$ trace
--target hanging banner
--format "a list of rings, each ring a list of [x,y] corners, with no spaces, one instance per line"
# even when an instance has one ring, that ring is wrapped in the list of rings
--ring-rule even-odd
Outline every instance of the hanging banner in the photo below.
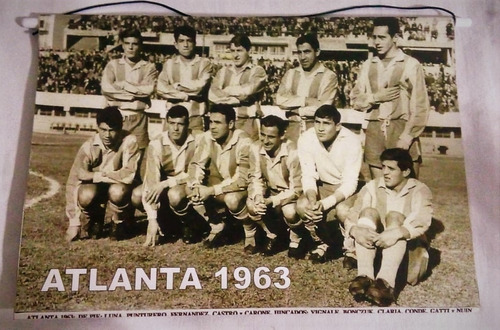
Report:
[[[156,317],[219,315],[386,313],[468,313],[479,308],[470,226],[456,82],[453,19],[442,17],[201,17],[126,15],[43,15],[39,17],[39,65],[29,177],[25,206],[17,285],[16,319],[66,318]]]

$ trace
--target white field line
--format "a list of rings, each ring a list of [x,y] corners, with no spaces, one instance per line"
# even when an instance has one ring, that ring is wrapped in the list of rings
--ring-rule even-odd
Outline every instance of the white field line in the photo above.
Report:
[[[26,201],[25,206],[24,204],[24,209],[27,209],[33,206],[41,201],[45,199],[51,198],[53,196],[58,192],[60,188],[60,184],[55,180],[51,178],[30,170],[28,174],[33,175],[39,177],[45,180],[49,183],[49,190],[44,193],[43,194]]]

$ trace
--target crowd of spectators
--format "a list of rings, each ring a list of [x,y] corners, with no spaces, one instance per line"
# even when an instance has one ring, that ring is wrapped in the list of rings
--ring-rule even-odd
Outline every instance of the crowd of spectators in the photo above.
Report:
[[[426,73],[426,83],[431,106],[434,110],[440,113],[451,112],[458,112],[457,97],[457,92],[456,79],[455,75],[447,71],[445,65],[440,65],[438,73]]]
[[[227,35],[238,33],[244,33],[250,36],[297,36],[304,33],[316,33],[320,38],[363,37],[369,37],[373,28],[372,18],[348,17],[344,18],[334,17],[315,17],[311,18],[291,17],[201,17],[165,16],[126,16],[84,15],[69,21],[68,28],[78,30],[89,30],[96,29],[116,32],[125,28],[136,28],[144,32],[165,33],[172,33],[176,26],[186,24],[193,26],[199,34]],[[407,40],[425,40],[430,41],[438,39],[438,32],[436,20],[430,23],[429,19],[420,22],[417,18],[401,18],[402,37]],[[453,26],[450,22],[446,28],[447,38],[453,39]]]
[[[100,93],[100,80],[103,68],[113,55],[113,53],[106,53],[95,51],[62,52],[44,51],[39,58],[39,72],[37,80],[37,90],[48,92],[65,93],[95,95]]]
[[[66,52],[44,51],[40,54],[39,69],[37,91],[93,95],[100,95],[100,81],[103,69],[109,60],[121,56],[119,51],[102,52],[89,50]],[[424,70],[433,71],[426,74],[426,81],[431,104],[437,112],[458,111],[456,102],[457,96],[455,77],[443,64],[439,68],[424,66]],[[351,107],[350,93],[356,81],[358,72],[361,62],[354,60],[349,61],[325,61],[324,65],[336,72],[338,79],[338,94],[336,106],[340,108],[347,108]],[[297,60],[286,60],[282,62],[273,62],[267,58],[256,59],[256,63],[264,68],[268,76],[267,84],[262,102],[265,106],[275,104],[275,97],[283,76],[287,70],[299,65]],[[170,55],[146,53],[144,59],[154,63],[160,73],[163,64]],[[222,66],[228,64],[216,61],[211,57],[214,67],[214,73]]]
[[[351,107],[350,93],[353,88],[356,81],[359,68],[362,62],[354,60],[349,61],[327,62],[326,61],[325,65],[337,74],[338,82],[338,89],[336,102],[336,107],[341,108],[346,108]]]
[[[454,40],[454,25],[450,22],[440,28],[436,19],[431,20],[427,18],[400,18],[401,32],[403,39],[407,40],[428,41],[436,41],[439,37],[441,41],[442,40]]]
[[[401,34],[405,40],[430,41],[437,40],[439,34],[436,21],[432,21],[432,27],[428,20],[424,21],[417,21],[417,18],[400,18],[401,26]]]
[[[125,28],[137,28],[143,32],[168,33],[173,32],[175,26],[186,24],[193,26],[199,33],[218,35],[227,35],[237,33],[245,33],[250,36],[296,36],[306,32],[316,33],[321,37],[334,37],[367,35],[372,28],[372,20],[365,18],[327,18],[323,17],[311,18],[283,17],[197,17],[197,18],[177,16],[120,16],[86,15],[69,21],[68,28],[78,30],[89,30],[96,29],[108,31],[118,31]]]

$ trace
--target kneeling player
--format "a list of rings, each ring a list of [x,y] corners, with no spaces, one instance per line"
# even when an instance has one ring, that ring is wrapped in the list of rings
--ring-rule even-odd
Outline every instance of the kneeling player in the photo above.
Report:
[[[299,246],[292,229],[299,221],[295,208],[297,199],[302,191],[300,179],[301,175],[300,167],[295,143],[286,140],[284,136],[287,124],[284,120],[274,115],[270,115],[261,119],[260,141],[253,143],[250,149],[249,194],[247,201],[250,218],[255,221],[255,228],[257,224],[266,232],[267,242],[263,250],[264,254],[271,255],[277,252],[280,243],[277,235],[268,229],[265,220],[274,221],[274,226],[277,230],[280,224],[275,222],[282,216],[287,224],[292,228],[291,236],[292,244]],[[248,248],[248,253],[256,253],[255,245]]]
[[[120,111],[115,107],[109,107],[97,112],[98,132],[84,143],[79,149],[70,172],[66,187],[66,215],[69,220],[69,227],[66,233],[66,240],[70,241],[80,238],[99,237],[102,231],[107,202],[111,216],[111,239],[121,240],[126,236],[128,224],[133,218],[134,208],[131,203],[131,197],[140,156],[135,136],[126,134],[122,129],[123,120]]]
[[[236,117],[234,109],[228,105],[220,104],[213,107],[210,113],[209,132],[201,133],[200,140],[189,168],[188,197],[195,208],[208,222],[211,228],[210,234],[204,242],[205,247],[210,248],[218,247],[224,243],[224,233],[226,214],[226,209],[234,218],[242,221],[245,232],[245,247],[251,245],[253,237],[252,232],[249,228],[251,222],[249,218],[246,203],[248,182],[249,156],[249,148],[251,141],[243,130],[235,129],[235,121]]]
[[[188,176],[187,169],[195,150],[195,139],[189,131],[189,112],[184,106],[176,105],[169,110],[166,117],[165,131],[157,138],[150,142],[148,149],[147,161],[142,196],[143,205],[148,216],[148,228],[145,246],[155,245],[156,234],[160,231],[158,223],[158,213],[163,214],[164,207],[168,206],[180,219],[183,225],[183,242],[192,244],[196,239],[191,229],[192,223],[189,214],[189,200],[186,193],[186,185]],[[167,231],[175,232],[173,222],[169,221],[170,228],[166,228]]]
[[[394,290],[397,272],[408,248],[409,252],[409,261],[407,283],[414,285],[425,275],[427,268],[428,254],[425,245],[425,232],[430,226],[432,217],[431,192],[427,186],[414,178],[413,161],[408,151],[400,148],[384,150],[380,157],[382,164],[383,177],[371,181],[362,189],[346,222],[346,230],[355,240],[356,252],[358,260],[358,276],[351,282],[349,290],[356,300],[367,300],[379,306],[388,306],[395,301]],[[374,260],[378,249],[382,250],[382,259],[380,269],[375,277]]]
[[[312,236],[315,246],[308,258],[316,263],[324,263],[327,259],[328,243],[332,241],[327,221],[337,219],[340,223],[341,230],[350,209],[354,203],[353,195],[357,188],[362,159],[362,149],[359,137],[354,133],[340,124],[341,114],[333,105],[324,105],[316,110],[314,118],[314,127],[308,130],[299,138],[298,147],[302,172],[302,182],[304,193],[297,202],[297,212]],[[354,268],[356,264],[353,241],[344,234],[344,268]]]

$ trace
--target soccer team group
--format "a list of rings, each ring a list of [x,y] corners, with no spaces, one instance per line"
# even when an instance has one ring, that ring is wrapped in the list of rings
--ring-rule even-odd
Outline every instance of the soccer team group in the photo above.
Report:
[[[418,138],[426,124],[429,108],[423,70],[419,62],[398,48],[399,21],[395,18],[376,18],[374,22],[373,39],[375,54],[362,65],[352,95],[355,110],[366,112],[366,136],[364,152],[359,136],[340,124],[341,115],[333,105],[337,88],[337,76],[319,61],[320,46],[315,34],[305,34],[296,39],[296,52],[301,66],[286,71],[275,99],[284,116],[263,115],[259,103],[266,83],[266,74],[263,68],[253,63],[250,57],[251,41],[246,35],[236,35],[229,41],[233,62],[213,74],[210,60],[195,54],[196,31],[188,25],[177,27],[173,33],[178,54],[165,62],[159,76],[154,65],[141,59],[142,36],[139,30],[125,30],[120,35],[124,56],[110,61],[104,69],[101,86],[109,105],[97,113],[98,132],[83,144],[76,155],[66,186],[66,215],[69,221],[66,237],[68,241],[102,236],[105,218],[110,222],[109,238],[118,240],[127,238],[136,207],[147,214],[148,224],[145,246],[155,245],[158,236],[167,235],[177,220],[179,235],[186,244],[201,242],[207,248],[222,247],[235,227],[227,224],[234,221],[244,228],[244,253],[272,255],[288,247],[288,257],[322,263],[329,259],[333,221],[338,221],[343,238],[343,266],[350,269],[357,268],[358,274],[350,284],[349,290],[357,301],[365,300],[379,306],[388,306],[395,301],[396,276],[403,260],[408,260],[406,282],[416,284],[426,273],[428,256],[425,235],[432,218],[431,193],[428,187],[417,179],[420,155]],[[149,142],[146,113],[153,92],[166,100],[167,107],[162,134]],[[369,167],[372,179],[361,188],[359,177],[363,158]],[[195,218],[206,224],[203,232],[195,225]],[[141,178],[140,169],[144,158],[145,171]],[[257,231],[264,238],[256,241]]]

